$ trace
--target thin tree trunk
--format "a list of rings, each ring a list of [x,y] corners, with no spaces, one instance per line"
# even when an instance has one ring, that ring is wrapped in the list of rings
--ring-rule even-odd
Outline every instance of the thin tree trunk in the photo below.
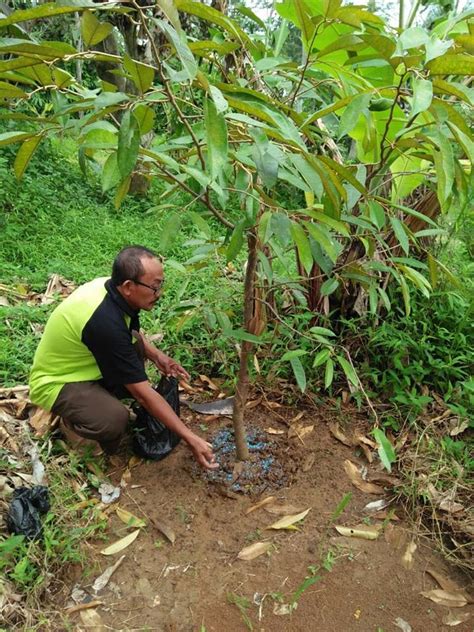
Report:
[[[243,340],[241,346],[240,363],[234,403],[233,420],[237,459],[241,461],[248,460],[249,454],[245,433],[244,414],[245,408],[248,397],[248,366],[251,355],[252,355],[253,343]],[[257,253],[258,249],[258,242],[256,232],[252,229],[248,234],[248,254],[244,288],[244,329],[250,332],[252,318],[254,313],[255,295],[255,281],[258,257]]]

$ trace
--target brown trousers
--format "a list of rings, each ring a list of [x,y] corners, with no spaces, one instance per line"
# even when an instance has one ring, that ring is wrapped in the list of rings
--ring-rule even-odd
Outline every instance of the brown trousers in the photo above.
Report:
[[[88,381],[71,383],[64,385],[52,408],[52,412],[62,418],[66,425],[81,437],[97,441],[106,454],[112,454],[117,451],[121,438],[125,431],[129,420],[129,410],[117,399],[130,397],[125,388],[119,388],[115,394],[111,393],[102,386],[100,382]],[[137,340],[134,346],[138,356],[143,362],[145,358],[144,345],[140,334],[133,330],[132,334]]]

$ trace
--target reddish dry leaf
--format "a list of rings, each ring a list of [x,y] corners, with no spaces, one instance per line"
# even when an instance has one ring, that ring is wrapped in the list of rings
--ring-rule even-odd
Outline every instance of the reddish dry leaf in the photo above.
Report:
[[[30,416],[29,422],[32,427],[35,431],[35,435],[39,438],[48,432],[52,426],[52,423],[54,418],[54,414],[39,407],[37,407],[35,412]]]
[[[200,375],[199,377],[202,383],[206,385],[211,390],[215,391],[219,391],[220,389],[219,388],[208,376],[204,375]]]

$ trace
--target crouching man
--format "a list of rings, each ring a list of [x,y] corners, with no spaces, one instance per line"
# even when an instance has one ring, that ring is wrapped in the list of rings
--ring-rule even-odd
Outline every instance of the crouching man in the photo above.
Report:
[[[54,310],[48,321],[35,355],[30,377],[30,395],[32,402],[62,417],[67,428],[83,438],[97,441],[106,454],[112,454],[117,450],[129,420],[128,410],[117,398],[127,396],[133,398],[153,416],[182,438],[189,446],[198,462],[207,469],[217,468],[211,445],[188,429],[163,398],[152,387],[144,370],[144,359],[150,359],[164,375],[189,379],[188,373],[176,362],[149,343],[140,335],[139,310],[151,310],[160,298],[164,277],[163,267],[156,254],[143,246],[132,246],[124,249],[118,254],[113,264],[111,278],[98,278],[79,287]]]

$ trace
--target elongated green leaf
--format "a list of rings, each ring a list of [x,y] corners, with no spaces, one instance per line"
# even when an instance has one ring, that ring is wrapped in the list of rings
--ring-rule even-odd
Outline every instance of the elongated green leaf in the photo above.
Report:
[[[121,182],[117,190],[116,194],[114,198],[114,205],[116,209],[118,209],[129,190],[131,182],[131,176],[129,175]]]
[[[303,209],[299,212],[302,214],[305,214],[326,225],[343,235],[349,238],[350,234],[349,231],[345,223],[339,220],[335,219],[328,215],[322,212],[318,211],[313,208],[309,208],[307,209]]]
[[[122,181],[122,176],[118,166],[117,156],[117,152],[112,152],[108,157],[104,164],[101,177],[102,191],[105,192],[118,185]]]
[[[223,335],[237,340],[251,342],[251,343],[260,344],[263,342],[261,338],[257,336],[253,335],[242,329],[234,329],[236,330],[228,329],[223,329]],[[216,311],[216,317],[218,314]]]
[[[137,160],[140,143],[140,131],[138,123],[133,113],[128,109],[123,116],[119,132],[118,145],[118,152],[117,156],[118,162],[118,166],[123,178],[127,177],[133,170]]]
[[[361,182],[357,179],[350,169],[344,166],[327,156],[322,155],[318,157],[318,160],[324,163],[331,168],[331,170],[335,172],[348,182],[358,191],[364,196],[367,192],[365,188]]]
[[[141,103],[134,107],[133,113],[138,123],[140,130],[140,134],[142,135],[146,134],[152,130],[154,125],[155,117],[155,113],[153,109],[145,104]]]
[[[466,54],[456,53],[458,54],[446,54],[429,62],[427,66],[431,75],[461,75],[470,76],[474,75],[474,56]]]
[[[452,144],[450,140],[439,130],[434,136],[436,142],[440,150],[433,153],[436,170],[438,185],[438,194],[441,205],[445,202],[451,193],[454,181],[454,158]]]
[[[25,140],[31,137],[33,135],[30,133],[17,131],[8,132],[0,133],[0,146],[4,146]]]
[[[347,360],[347,359],[340,355],[335,356],[343,370],[345,375],[349,382],[351,382],[355,387],[359,388],[359,381],[356,373],[354,369],[351,364]]]
[[[331,358],[328,358],[326,362],[325,371],[325,388],[329,388],[333,381],[334,373],[334,364]]]
[[[313,265],[313,258],[309,241],[307,236],[304,230],[300,224],[296,222],[291,222],[291,234],[297,249],[300,260],[308,275]]]
[[[227,162],[228,150],[228,144],[227,125],[224,117],[222,113],[218,113],[214,102],[206,97],[204,105],[204,113],[206,130],[208,169],[211,176],[215,181],[222,172],[224,167]]]
[[[30,161],[40,142],[42,138],[42,135],[38,135],[24,141],[21,146],[16,156],[14,163],[14,171],[17,179],[20,180],[22,177]]]
[[[391,311],[391,303],[389,298],[386,292],[383,288],[379,286],[377,290],[387,311]]]
[[[318,326],[314,326],[310,328],[310,332],[316,334],[318,334],[324,336],[334,337],[336,334],[331,330],[325,327]]]
[[[374,437],[378,445],[377,446],[378,453],[382,463],[386,469],[391,473],[392,465],[396,460],[396,456],[394,448],[382,429],[376,427],[373,431]]]
[[[188,79],[193,80],[196,76],[198,69],[197,63],[188,45],[186,35],[182,30],[179,34],[169,23],[162,20],[154,19],[155,22],[160,29],[164,34],[168,40],[174,47]]]
[[[405,274],[405,276],[413,282],[416,287],[418,287],[425,297],[429,298],[431,289],[431,286],[427,279],[418,271],[408,266],[401,265],[397,267]]]
[[[331,352],[330,349],[324,349],[319,352],[316,355],[313,362],[313,368],[315,368],[325,363],[329,357]]]
[[[390,222],[392,226],[394,232],[397,239],[405,253],[408,255],[409,251],[409,240],[403,224],[398,218],[394,217],[390,217]]]
[[[100,42],[110,35],[113,28],[111,24],[107,23],[101,23],[91,11],[84,11],[81,20],[81,32],[84,43],[86,47],[93,46]]]
[[[246,223],[246,219],[244,219],[237,223],[233,231],[229,244],[227,248],[226,255],[227,262],[233,260],[237,256],[241,249],[244,243],[244,231]]]
[[[326,253],[331,260],[335,263],[337,259],[337,251],[332,237],[330,233],[322,226],[317,226],[316,224],[309,222],[303,222],[312,238],[317,242]]]
[[[154,77],[154,69],[147,65],[136,61],[126,54],[123,60],[124,67],[140,94],[144,94],[152,85]]]
[[[42,61],[49,61],[63,58],[67,55],[73,54],[77,52],[74,47],[66,43],[49,41],[45,44],[38,44],[34,42],[22,39],[8,38],[0,38],[0,53],[10,53],[22,55],[36,55],[42,58]]]
[[[431,81],[424,79],[419,79],[415,78],[413,81],[413,98],[411,116],[414,116],[427,110],[431,104],[433,96],[433,86]]]
[[[338,133],[338,137],[340,138],[353,130],[357,123],[360,116],[369,105],[371,98],[371,94],[360,94],[355,96],[354,96],[345,109],[340,119]]]
[[[96,7],[96,4],[92,1],[85,0],[82,2],[72,3],[69,5],[66,4],[62,5],[60,3],[56,2],[47,3],[24,10],[16,10],[7,17],[0,19],[0,29],[10,25],[17,24],[27,21],[56,16],[68,13],[77,12],[84,7]]]
[[[174,28],[178,34],[181,32],[181,24],[179,18],[179,14],[175,4],[174,0],[156,0],[157,4],[163,12]]]
[[[11,99],[23,98],[28,95],[20,88],[12,84],[6,82],[0,81],[0,98],[4,99],[8,99],[13,98]]]
[[[403,276],[399,276],[398,281],[400,285],[404,302],[405,310],[406,315],[409,316],[411,311],[410,291],[406,282]]]
[[[304,392],[306,388],[306,376],[304,368],[299,358],[300,357],[291,357],[290,361],[297,383],[302,392]]]
[[[170,214],[165,223],[160,233],[160,240],[159,251],[165,253],[169,248],[178,235],[181,222],[183,217],[182,213],[175,212]]]
[[[328,296],[336,291],[336,290],[339,286],[339,281],[334,278],[330,278],[332,279],[327,279],[322,285],[320,291],[321,295],[324,296]]]
[[[296,349],[288,351],[282,356],[281,361],[290,361],[291,359],[300,357],[307,354],[307,351],[306,351],[302,349]]]

